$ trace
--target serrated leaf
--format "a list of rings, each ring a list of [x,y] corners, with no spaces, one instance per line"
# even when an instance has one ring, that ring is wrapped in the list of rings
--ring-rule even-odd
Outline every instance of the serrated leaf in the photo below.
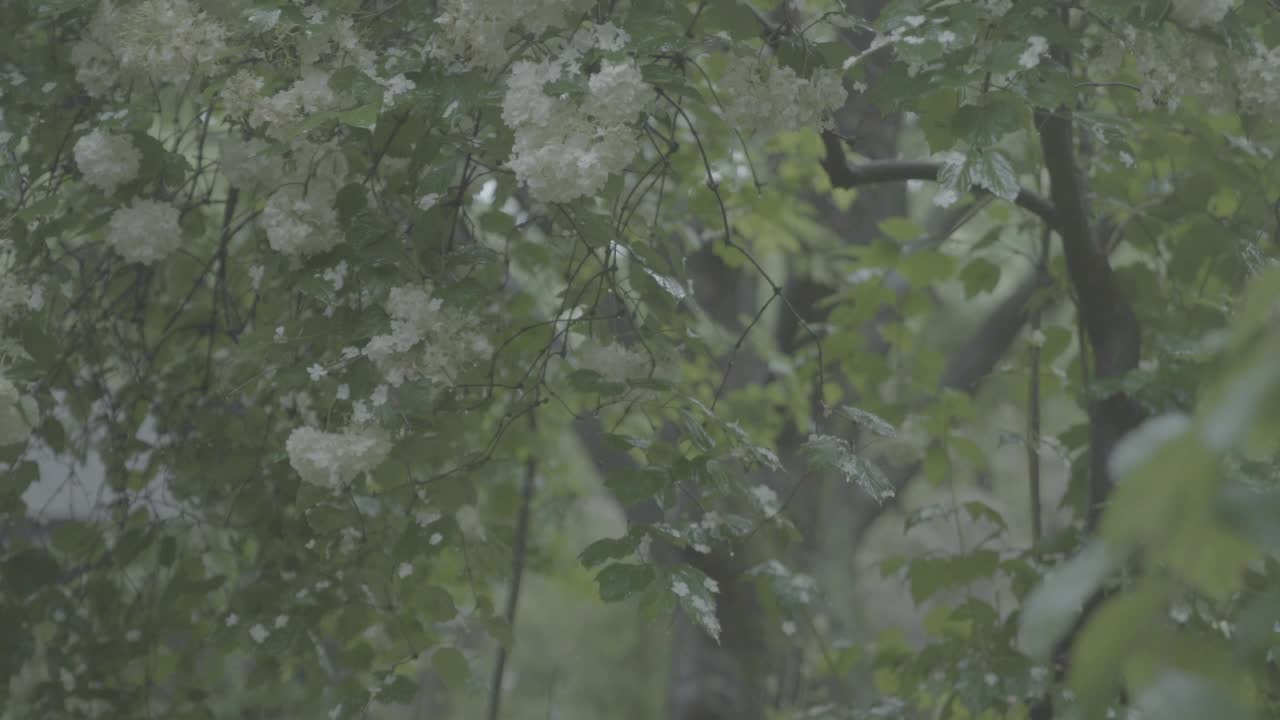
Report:
[[[988,191],[1000,198],[1010,201],[1015,200],[1020,190],[1017,174],[1008,159],[999,151],[992,149],[974,151],[962,158],[951,159],[944,163],[939,173],[938,180],[944,189],[953,191],[958,194],[968,192],[975,187]]]
[[[875,414],[865,410],[851,406],[845,405],[839,407],[837,411],[841,416],[877,435],[888,438],[897,437],[898,433],[896,428],[886,420]]]
[[[882,502],[895,496],[895,489],[892,483],[879,467],[855,454],[849,444],[842,439],[825,435],[811,435],[801,449],[806,468],[816,471],[838,472],[849,482],[854,482],[877,501]]]

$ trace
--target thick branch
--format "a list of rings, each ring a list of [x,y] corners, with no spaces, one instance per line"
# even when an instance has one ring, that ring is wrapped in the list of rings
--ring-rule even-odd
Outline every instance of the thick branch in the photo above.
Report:
[[[1095,237],[1090,219],[1085,185],[1076,162],[1072,109],[1064,105],[1053,110],[1039,109],[1036,115],[1040,144],[1050,182],[1051,197],[1059,216],[1058,232],[1061,237],[1070,284],[1074,292],[1080,324],[1092,350],[1092,376],[1102,380],[1117,379],[1138,366],[1140,355],[1140,327],[1129,300],[1118,286],[1108,258],[1107,249]],[[1141,423],[1145,415],[1140,403],[1124,392],[1115,392],[1103,397],[1090,399],[1088,409],[1090,432],[1088,464],[1089,500],[1086,527],[1090,532],[1096,529],[1112,485],[1107,460],[1122,437]],[[1053,654],[1058,678],[1064,676],[1076,638],[1106,597],[1101,590],[1093,595],[1069,632],[1059,640]],[[1051,695],[1047,694],[1032,706],[1029,715],[1034,720],[1047,720],[1055,715]],[[1055,60],[1069,69],[1071,64],[1070,52],[1057,45],[1050,50]],[[1082,347],[1082,360],[1089,366]]]
[[[840,139],[832,132],[823,132],[823,138],[826,154],[821,163],[834,187],[847,189],[864,185],[915,180],[937,181],[938,174],[943,166],[942,162],[913,160],[876,160],[852,165],[848,164]],[[1053,202],[1025,188],[1021,188],[1014,202],[1019,206],[1035,214],[1052,227],[1058,230],[1058,221]],[[978,188],[974,188],[974,192],[986,192]]]
[[[1037,115],[1041,146],[1050,180],[1052,198],[1059,215],[1059,228],[1069,278],[1075,297],[1081,323],[1093,353],[1093,376],[1101,380],[1117,379],[1138,366],[1140,350],[1140,328],[1132,307],[1117,283],[1105,249],[1095,239],[1089,216],[1084,188],[1075,162],[1073,125],[1069,109],[1060,108],[1055,111],[1039,111]],[[1111,484],[1106,462],[1119,439],[1143,420],[1143,411],[1134,399],[1122,393],[1115,393],[1107,397],[1090,401],[1089,413],[1091,430],[1089,470],[1090,502],[1087,525],[1090,530],[1096,526]]]

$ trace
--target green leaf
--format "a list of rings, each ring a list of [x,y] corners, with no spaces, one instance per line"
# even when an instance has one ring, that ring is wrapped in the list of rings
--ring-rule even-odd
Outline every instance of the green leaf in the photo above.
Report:
[[[1068,677],[1069,685],[1076,694],[1087,717],[1096,717],[1115,701],[1123,687],[1127,665],[1135,652],[1144,646],[1143,639],[1149,637],[1166,619],[1168,603],[1166,594],[1150,582],[1130,589],[1104,603],[1080,633],[1073,648],[1071,664]]]
[[[649,467],[647,468],[623,468],[610,472],[606,479],[605,484],[614,494],[619,503],[625,506],[649,499],[664,490],[671,482],[670,476],[660,468]]]
[[[975,582],[989,578],[995,573],[999,565],[999,556],[996,552],[988,550],[980,550],[970,553],[957,556],[919,558],[909,563],[908,576],[911,593],[914,601],[919,604],[941,591],[966,587]]]
[[[1020,190],[1018,175],[1007,158],[999,150],[989,149],[972,152],[958,161],[945,162],[939,173],[939,181],[944,189],[952,190],[958,194],[968,192],[975,187],[986,190],[998,197],[1010,201],[1015,200]]]
[[[17,552],[4,561],[3,574],[6,590],[11,591],[17,598],[25,598],[37,592],[46,586],[57,582],[61,574],[61,569],[58,563],[47,551],[37,548],[27,548]]]
[[[601,570],[596,577],[601,599],[607,602],[618,602],[626,599],[646,589],[656,576],[653,570],[649,565],[614,563]]]
[[[859,426],[868,430],[877,435],[888,438],[893,438],[897,436],[897,429],[889,422],[877,415],[865,410],[851,406],[845,405],[837,409],[838,414]]]
[[[90,523],[79,521],[67,521],[55,527],[51,534],[51,542],[54,549],[61,553],[75,557],[95,554],[106,546],[100,529]]]
[[[441,647],[434,652],[432,658],[432,666],[448,686],[456,690],[464,689],[470,677],[471,672],[469,663],[461,651],[453,647]]]
[[[923,228],[917,223],[908,218],[895,216],[882,221],[878,225],[879,229],[888,237],[901,243],[907,243],[922,237],[926,234]]]
[[[967,263],[961,271],[960,278],[964,286],[966,299],[971,299],[977,295],[995,289],[1001,276],[1001,267],[982,258],[975,258]]]
[[[730,37],[736,40],[747,40],[759,37],[763,30],[751,7],[740,0],[712,0],[703,10],[695,27],[708,35],[726,31]]]
[[[1044,661],[1048,661],[1057,643],[1071,627],[1081,612],[1085,602],[1102,584],[1115,566],[1104,544],[1095,540],[1068,562],[1052,570],[1026,600],[1021,613],[1018,640],[1019,647],[1032,657]]]
[[[880,503],[893,497],[896,491],[892,483],[879,467],[855,454],[847,442],[842,439],[825,435],[811,435],[801,448],[802,456],[806,466],[810,471],[835,472],[843,476],[847,482],[854,482]]]
[[[591,569],[611,560],[620,560],[632,554],[636,549],[638,542],[633,536],[629,535],[621,538],[607,538],[599,540],[591,544],[579,554],[578,559],[584,568]]]

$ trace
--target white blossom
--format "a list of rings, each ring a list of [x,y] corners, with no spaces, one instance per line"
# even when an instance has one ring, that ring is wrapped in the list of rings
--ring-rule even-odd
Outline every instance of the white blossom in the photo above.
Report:
[[[271,634],[269,630],[261,624],[255,624],[250,628],[249,633],[254,641],[259,644],[263,643]]]
[[[273,249],[285,255],[304,256],[326,252],[341,243],[344,238],[337,219],[334,194],[327,184],[317,183],[311,186],[305,194],[301,185],[291,184],[281,188],[272,194],[263,211],[261,221],[266,232],[269,244]]]
[[[121,64],[125,67],[137,68],[158,82],[183,84],[193,75],[200,75],[211,67],[225,48],[226,31],[222,25],[186,0],[143,0],[127,9],[127,19],[123,24],[118,46]]]
[[[545,202],[566,202],[598,192],[610,175],[622,171],[640,149],[635,134],[629,124],[653,94],[632,63],[608,63],[588,81],[589,93],[582,105],[566,98],[552,98],[543,91],[547,84],[561,79],[572,67],[562,58],[538,62],[518,62],[511,68],[503,103],[503,120],[515,133],[511,158],[507,163],[536,199]]]
[[[270,153],[268,144],[258,139],[243,140],[238,137],[233,136],[223,139],[219,144],[219,167],[231,185],[238,187],[243,191],[250,192],[273,189],[282,182],[286,174],[281,157]]]
[[[649,364],[646,358],[617,343],[605,345],[594,342],[584,342],[575,351],[574,356],[579,367],[592,370],[614,382],[623,382],[629,378],[645,377],[648,373]]]
[[[780,510],[776,493],[773,489],[765,485],[756,485],[750,491],[762,513],[766,515],[776,515]]]
[[[389,385],[398,386],[406,380],[428,380],[437,384],[449,381],[474,357],[489,350],[487,339],[474,330],[478,322],[468,314],[445,305],[441,299],[432,297],[421,288],[399,287],[391,290],[386,307],[391,318],[391,333],[373,337],[362,351],[385,374]]]
[[[241,70],[227,79],[219,92],[219,97],[222,101],[223,109],[229,114],[236,117],[240,117],[250,114],[263,99],[261,94],[265,84],[264,79],[251,71],[247,70]]]
[[[1193,29],[1208,25],[1216,24],[1222,20],[1231,9],[1234,4],[1233,0],[1172,0],[1171,15],[1177,21]]]
[[[843,105],[847,97],[840,74],[825,68],[819,69],[808,79],[799,77],[794,70],[765,58],[740,58],[733,61],[718,83],[727,98],[723,113],[726,121],[748,134],[765,137],[809,127],[830,127],[832,112]]]
[[[266,124],[272,126],[270,132],[280,135],[282,130],[290,124],[310,114],[329,109],[336,103],[337,99],[329,85],[329,73],[314,67],[306,67],[302,72],[301,78],[286,89],[258,101],[250,116],[250,122],[255,126]]]
[[[1039,65],[1041,59],[1048,51],[1049,46],[1048,41],[1044,36],[1034,35],[1028,38],[1028,46],[1019,59],[1019,65],[1026,69],[1032,69]]]
[[[588,83],[590,92],[583,109],[603,125],[617,125],[634,120],[636,114],[654,95],[653,89],[644,81],[641,72],[633,60],[621,63],[605,62],[597,73],[591,76]]]
[[[132,181],[137,175],[140,167],[141,155],[128,137],[108,134],[100,129],[96,129],[78,139],[73,149],[73,154],[78,168],[86,181],[108,195],[113,194],[118,186]]]
[[[293,430],[286,442],[286,449],[291,465],[305,482],[336,490],[349,483],[361,473],[372,470],[385,460],[390,450],[390,444],[382,433],[372,430],[331,433],[308,427],[300,427]]]
[[[108,221],[107,240],[126,261],[148,264],[164,259],[177,250],[181,241],[178,209],[171,205],[147,199],[138,199],[128,207],[116,210]]]
[[[439,25],[427,49],[432,56],[450,63],[456,68],[475,67],[494,68],[502,65],[508,58],[508,36],[519,29],[539,34],[550,27],[562,25],[568,18],[577,16],[591,7],[595,0],[523,0],[514,3],[509,0],[445,0],[435,22]]]

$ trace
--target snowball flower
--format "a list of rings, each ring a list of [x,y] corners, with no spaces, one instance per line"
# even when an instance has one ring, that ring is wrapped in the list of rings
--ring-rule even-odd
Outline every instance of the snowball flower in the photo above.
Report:
[[[331,433],[308,427],[299,427],[292,432],[286,442],[286,449],[291,465],[305,482],[336,490],[354,480],[360,473],[373,470],[385,460],[390,450],[390,444],[382,433],[375,431],[349,431],[341,433]]]
[[[628,378],[645,377],[649,370],[649,363],[646,358],[629,350],[620,344],[604,345],[592,342],[588,342],[579,347],[574,354],[579,367],[592,370],[614,382],[625,382]]]
[[[181,238],[178,209],[170,205],[146,199],[138,199],[129,207],[116,210],[110,219],[107,230],[107,240],[126,261],[150,264],[167,257],[178,248]]]
[[[1026,69],[1031,69],[1037,67],[1040,63],[1042,57],[1048,52],[1049,44],[1045,37],[1037,35],[1033,35],[1028,38],[1028,46],[1019,59],[1019,65]]]
[[[231,185],[238,187],[243,191],[248,192],[273,188],[281,182],[285,172],[280,157],[271,153],[268,144],[258,139],[243,140],[233,136],[224,139],[219,144],[219,167]]]
[[[1191,28],[1196,28],[1220,22],[1231,9],[1233,5],[1233,0],[1172,0],[1171,15],[1176,21]]]
[[[261,93],[265,83],[263,78],[248,70],[241,70],[227,79],[219,92],[219,96],[227,113],[238,117],[251,113],[263,99]]]
[[[653,90],[645,81],[633,60],[622,63],[605,62],[600,71],[591,77],[588,84],[590,93],[584,109],[603,124],[621,124],[632,120],[654,94]]]
[[[263,643],[270,635],[270,631],[260,624],[256,624],[250,628],[249,633],[254,641],[259,644]]]
[[[385,375],[389,384],[397,387],[406,380],[428,380],[435,383],[447,382],[476,356],[489,351],[491,345],[475,329],[478,322],[469,314],[445,305],[441,299],[432,297],[422,289],[405,286],[391,289],[386,308],[391,318],[391,333],[373,337],[362,351]]]
[[[268,201],[262,213],[261,220],[271,248],[285,255],[304,256],[326,252],[341,243],[343,239],[334,205],[335,198],[330,188],[322,184],[314,184],[304,196],[302,186],[290,185],[276,191]]]
[[[808,79],[799,77],[791,68],[766,60],[739,59],[731,64],[718,84],[730,99],[724,106],[725,119],[745,132],[766,137],[811,126],[829,127],[831,113],[844,104],[847,94],[839,74],[827,69],[819,69]]]
[[[217,58],[226,47],[226,28],[187,0],[144,0],[127,10],[127,22],[122,24],[122,33],[116,46],[122,66],[141,71],[157,81],[181,85],[194,75],[199,76],[216,62]]]
[[[7,379],[0,377],[0,446],[7,446],[25,442],[29,436],[35,419],[38,415],[38,406],[33,398],[22,396],[15,385]]]
[[[98,128],[78,139],[73,149],[75,161],[86,182],[98,188],[107,195],[113,194],[118,186],[132,181],[137,175],[142,157],[129,138],[108,134]]]

